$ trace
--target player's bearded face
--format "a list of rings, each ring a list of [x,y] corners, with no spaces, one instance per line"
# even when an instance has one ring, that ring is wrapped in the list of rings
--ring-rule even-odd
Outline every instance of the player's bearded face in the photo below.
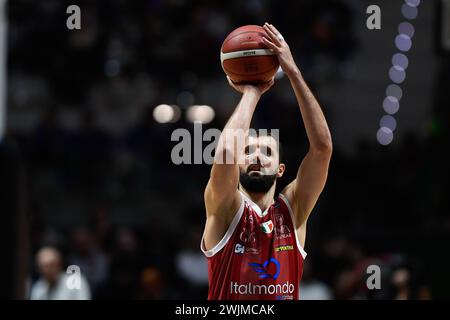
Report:
[[[259,138],[249,137],[249,143],[244,150],[244,157],[246,165],[240,167],[240,183],[248,192],[267,193],[274,184],[277,178],[278,167],[278,158],[277,154],[274,150],[275,140],[271,137],[261,137]]]
[[[264,193],[268,192],[275,182],[276,180],[276,174],[267,175],[263,175],[249,174],[251,173],[241,171],[240,176],[240,182],[243,187],[249,192],[253,192]]]

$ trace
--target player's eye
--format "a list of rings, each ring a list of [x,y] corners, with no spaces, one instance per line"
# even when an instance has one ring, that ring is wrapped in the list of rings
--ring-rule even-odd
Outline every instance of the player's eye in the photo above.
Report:
[[[262,149],[262,153],[266,156],[270,157],[272,154],[272,149],[269,147],[264,148]]]
[[[244,150],[244,152],[247,156],[248,155],[254,152],[255,150],[255,148],[250,146],[246,146]]]

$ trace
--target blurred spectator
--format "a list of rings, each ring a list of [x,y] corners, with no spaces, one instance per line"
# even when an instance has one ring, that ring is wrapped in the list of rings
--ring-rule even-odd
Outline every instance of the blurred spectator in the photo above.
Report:
[[[30,300],[89,300],[91,297],[90,289],[89,285],[82,274],[80,274],[80,288],[69,288],[67,284],[68,280],[68,275],[63,271],[63,267],[61,254],[55,247],[44,247],[39,250],[36,256],[36,261],[41,277],[37,282],[32,285],[30,296]]]
[[[302,279],[300,285],[300,300],[329,300],[333,299],[332,291],[325,283],[319,280],[313,276],[313,265],[311,259],[305,260]]]
[[[199,295],[202,291],[205,295],[207,293],[208,279],[208,270],[206,258],[203,253],[199,249],[202,234],[199,226],[191,228],[187,235],[185,244],[183,249],[177,254],[175,259],[177,270],[181,277],[190,287],[190,292],[188,289],[188,296],[192,296],[192,294]]]
[[[147,299],[151,300],[164,299],[163,291],[165,287],[161,272],[157,269],[153,267],[147,267],[142,271],[140,279],[140,290],[137,298],[143,300],[147,300]]]
[[[399,300],[427,300],[431,299],[431,293],[429,287],[426,285],[424,285],[417,279],[418,275],[412,268],[405,265],[400,265],[394,269],[391,276],[392,294],[392,299]]]
[[[110,253],[111,257],[111,266],[108,279],[107,278],[106,285],[100,291],[98,295],[99,299],[130,299],[138,296],[140,275],[144,262],[144,258],[141,253],[137,237],[134,231],[128,228],[121,228],[116,233]]]
[[[93,297],[95,297],[97,290],[104,285],[107,279],[109,270],[109,262],[105,254],[98,246],[91,231],[86,228],[78,228],[73,232],[72,239],[73,252],[69,260],[70,264],[79,266],[91,286]]]
[[[403,268],[402,268],[395,270],[392,276],[392,282],[394,286],[396,291],[395,296],[395,300],[407,300],[409,299],[411,294],[410,289],[410,273],[407,269]]]

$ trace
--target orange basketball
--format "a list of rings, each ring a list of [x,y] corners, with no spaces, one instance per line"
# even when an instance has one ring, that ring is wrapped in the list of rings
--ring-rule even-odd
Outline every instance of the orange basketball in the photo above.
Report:
[[[238,28],[231,32],[224,41],[221,48],[221,62],[223,70],[230,78],[233,82],[240,83],[260,83],[270,81],[278,69],[279,63],[276,56],[262,41],[263,36],[268,37],[265,31],[261,26],[253,25],[247,25]]]

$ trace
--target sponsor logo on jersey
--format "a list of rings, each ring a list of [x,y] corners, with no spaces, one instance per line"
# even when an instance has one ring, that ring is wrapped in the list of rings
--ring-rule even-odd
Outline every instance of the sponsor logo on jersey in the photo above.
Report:
[[[279,295],[277,297],[282,297],[282,299],[288,299],[289,297],[293,297],[293,293],[295,289],[295,285],[287,281],[282,284],[273,284],[269,285],[261,284],[254,284],[249,282],[245,284],[240,284],[236,282],[231,281],[230,286],[230,294],[249,295],[254,295],[275,294]]]
[[[278,295],[277,297],[276,295],[276,300],[293,300],[293,295]]]
[[[245,253],[252,254],[260,254],[260,250],[257,248],[245,248]]]
[[[260,252],[261,251],[257,248],[255,248],[247,247],[241,244],[237,243],[235,246],[234,253],[239,254],[259,254]]]
[[[280,214],[276,214],[275,217],[276,225],[274,229],[275,229],[275,238],[276,240],[281,239],[285,239],[291,237],[291,232],[288,226],[284,223],[284,219],[283,215]]]
[[[293,250],[294,246],[293,248],[293,245],[281,245],[283,246],[279,246],[275,248],[275,252],[286,251]]]
[[[262,223],[260,226],[261,229],[264,233],[269,234],[273,231],[274,227],[273,223],[270,219],[269,221]]]
[[[251,225],[249,226],[252,226],[254,222],[254,218],[253,217],[251,214],[249,214],[245,216],[244,219],[244,223],[247,224],[247,223]]]
[[[243,230],[240,234],[240,240],[244,243],[253,243],[256,241],[255,236],[255,232],[253,232],[247,229],[243,229]]]
[[[237,243],[235,246],[234,252],[237,254],[259,254],[260,252],[261,251],[257,248],[255,248],[247,247],[241,244]]]
[[[238,254],[244,254],[245,250],[245,246],[242,245],[238,243],[235,245],[235,249],[234,252]]]
[[[295,285],[288,281],[282,283],[266,285],[266,284],[248,282],[244,284],[232,281],[230,283],[230,294],[249,295],[256,295],[277,294],[276,299],[293,299],[293,294],[295,290]],[[275,280],[279,277],[281,266],[278,260],[274,258],[270,258],[262,263],[251,263],[247,264],[252,268],[253,271],[257,273],[260,279],[271,279]]]
[[[274,258],[269,258],[271,259],[267,260],[261,264],[259,263],[248,263],[248,265],[252,267],[253,271],[254,271],[259,274],[259,278],[262,279],[267,278],[271,278],[275,280],[277,279],[280,273],[280,269],[281,267],[279,261]],[[271,265],[274,265],[276,269],[275,272],[271,273],[269,271],[269,267],[270,269]]]

